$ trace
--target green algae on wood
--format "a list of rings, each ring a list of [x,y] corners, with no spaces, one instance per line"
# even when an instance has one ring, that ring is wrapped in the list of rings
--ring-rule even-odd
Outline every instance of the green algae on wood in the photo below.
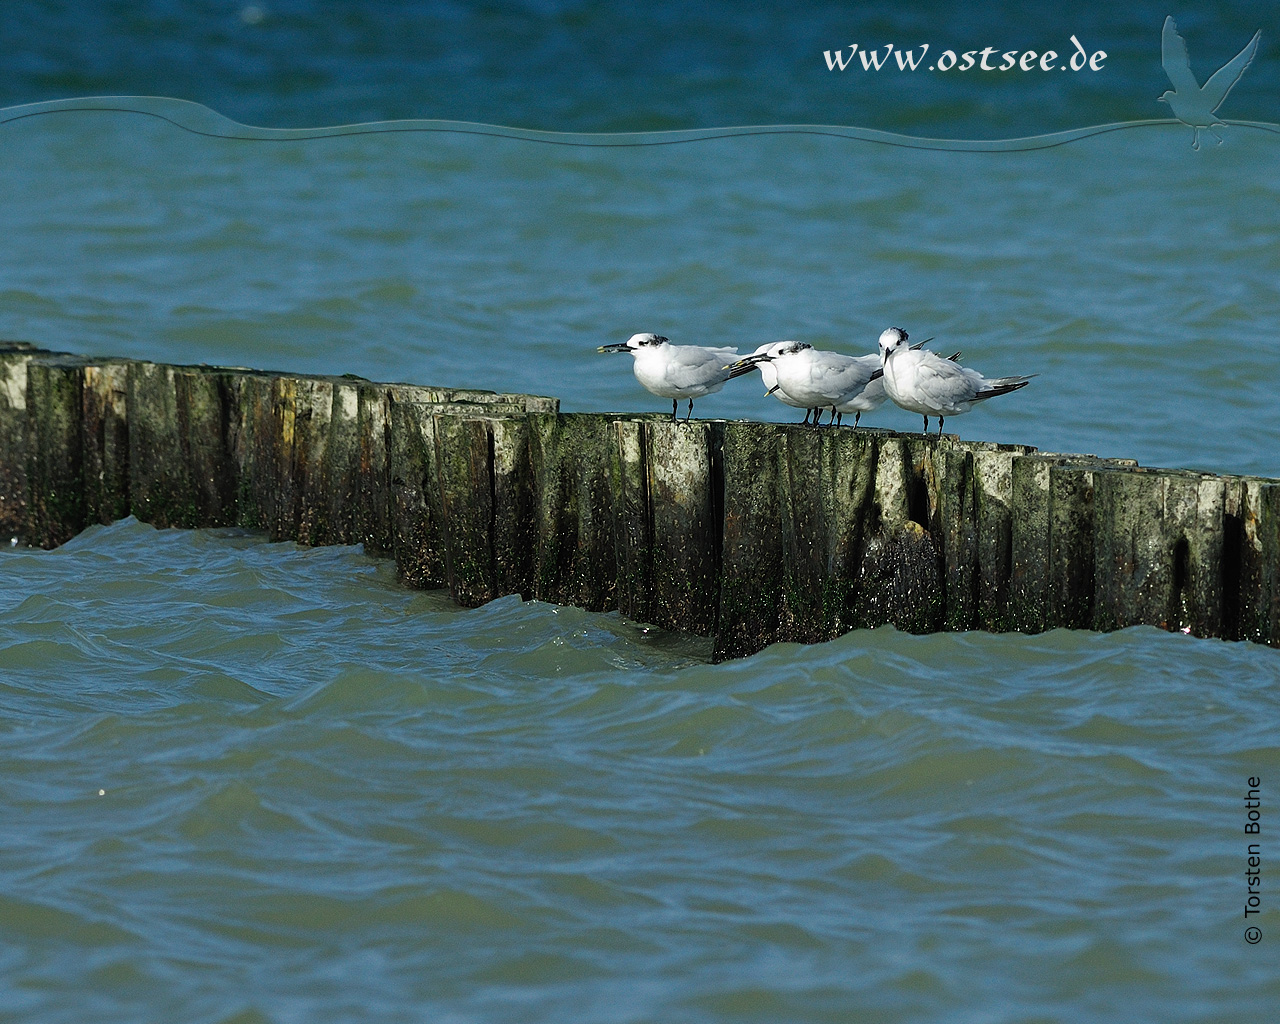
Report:
[[[533,495],[532,502],[535,547],[532,574],[532,594],[536,599],[579,606],[590,611],[606,611],[616,607],[617,561],[614,548],[613,495],[609,482],[616,439],[612,425],[618,417],[608,414],[573,414],[532,413],[528,416]]]
[[[613,442],[609,464],[609,485],[613,500],[613,540],[616,571],[616,602],[620,614],[638,622],[654,622],[652,517],[650,512],[646,421],[642,419],[620,419],[612,422]]]
[[[85,366],[83,372],[82,411],[85,513],[86,522],[108,524],[129,515],[131,507],[130,487],[129,424],[127,411],[129,362],[125,360],[104,360]]]
[[[786,458],[783,428],[770,424],[725,422],[722,441],[724,510],[718,626],[714,639],[713,657],[716,661],[749,655],[785,637],[781,627],[785,572],[785,555],[780,527],[782,495],[779,486]]]
[[[53,354],[23,342],[0,341],[0,533],[5,541],[25,535],[28,523],[28,465],[27,366],[38,355]]]
[[[720,520],[714,476],[715,457],[720,444],[721,425],[709,422],[680,423],[653,419],[644,424],[647,476],[645,488],[648,504],[651,579],[650,621],[659,627],[709,635],[714,628],[719,594]]]
[[[864,628],[890,624],[907,632],[924,633],[941,629],[945,620],[945,567],[941,552],[941,532],[929,530],[937,511],[937,493],[930,441],[918,435],[877,437],[873,508],[864,538],[852,618],[853,625]]]
[[[446,588],[449,582],[443,533],[443,516],[437,473],[434,410],[438,407],[432,404],[401,402],[392,408],[389,454],[391,481],[393,555],[399,576],[410,586],[421,589]]]
[[[23,534],[31,546],[52,548],[68,541],[86,526],[84,493],[83,426],[83,390],[84,366],[91,361],[82,357],[52,355],[33,358],[26,366],[26,406],[27,442],[26,446],[27,520]]]
[[[161,527],[208,527],[232,525],[235,521],[235,471],[229,444],[229,397],[218,372],[210,368],[130,362],[127,377],[127,411],[129,442],[129,486],[131,511],[140,519]]]

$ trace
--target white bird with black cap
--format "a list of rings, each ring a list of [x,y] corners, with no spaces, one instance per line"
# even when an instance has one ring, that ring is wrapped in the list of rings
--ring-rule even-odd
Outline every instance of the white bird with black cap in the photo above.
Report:
[[[976,403],[1023,388],[1034,375],[987,379],[978,371],[925,350],[908,346],[908,332],[892,326],[881,333],[879,340],[885,389],[890,398],[903,409],[922,414],[926,433],[930,416],[938,416],[940,435],[945,416],[965,413]]]
[[[815,349],[809,344],[796,341],[783,341],[760,347],[757,352],[727,367],[730,376],[737,376],[759,367],[768,385],[771,378],[774,382],[767,393],[776,393],[785,403],[814,413],[814,426],[818,424],[822,410],[852,403],[883,375],[878,356],[873,355],[857,357]],[[764,369],[766,363],[771,365],[771,372]]]
[[[598,347],[598,352],[630,352],[634,358],[633,369],[636,378],[651,394],[673,400],[672,419],[676,420],[678,401],[688,399],[687,422],[691,416],[694,399],[719,391],[731,376],[727,366],[738,354],[736,348],[716,348],[688,345],[672,345],[666,337],[651,333],[639,333],[631,336],[627,341]]]
[[[802,423],[807,424],[814,410],[800,402],[793,400],[779,388],[776,370],[772,360],[786,348],[797,343],[790,341],[778,341],[762,344],[752,355],[726,368],[732,380],[758,369],[766,389],[765,396],[772,395],[782,402],[795,408],[805,409],[806,414]]]

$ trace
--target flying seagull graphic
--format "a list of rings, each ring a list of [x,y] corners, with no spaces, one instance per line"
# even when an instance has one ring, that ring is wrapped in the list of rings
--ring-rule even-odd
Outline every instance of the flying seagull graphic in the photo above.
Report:
[[[1174,89],[1163,93],[1157,101],[1167,103],[1176,117],[1194,130],[1193,149],[1200,150],[1199,133],[1203,129],[1214,135],[1220,145],[1223,140],[1212,128],[1219,126],[1226,127],[1215,114],[1230,91],[1254,58],[1261,34],[1259,30],[1239,54],[1210,77],[1202,88],[1191,71],[1185,40],[1179,34],[1173,16],[1167,16],[1162,31],[1162,64]]]

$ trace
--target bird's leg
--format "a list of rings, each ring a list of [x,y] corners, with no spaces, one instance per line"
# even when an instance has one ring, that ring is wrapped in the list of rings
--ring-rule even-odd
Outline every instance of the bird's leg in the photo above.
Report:
[[[938,436],[941,437],[943,428],[944,417],[940,416],[938,417],[939,425]]]
[[[672,422],[676,422],[677,416],[678,400],[673,398]]]
[[[927,433],[929,425],[929,421],[928,416],[924,416],[924,431]]]
[[[836,419],[836,426],[838,427],[842,425],[842,421],[843,413],[838,411]]]
[[[690,399],[688,405],[688,409],[685,422],[689,422],[692,413],[693,405],[693,399]]]
[[[854,426],[857,427],[860,419],[860,410],[855,412],[855,422]]]
[[[1217,145],[1222,145],[1224,140],[1214,131],[1212,126],[1206,129],[1214,136],[1217,141]]]
[[[1199,136],[1200,129],[1197,127],[1193,127],[1193,151],[1199,151],[1200,147]]]
[[[814,410],[815,414],[813,425],[815,428],[819,426],[823,410],[819,408]]]
[[[801,425],[808,425],[810,417],[812,410],[806,408],[806,414],[803,420]]]

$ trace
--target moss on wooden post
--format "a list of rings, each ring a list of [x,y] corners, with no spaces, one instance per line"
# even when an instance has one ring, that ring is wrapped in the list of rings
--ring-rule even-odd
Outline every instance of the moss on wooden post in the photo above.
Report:
[[[358,389],[356,487],[356,505],[353,518],[353,542],[363,544],[367,554],[376,556],[392,553],[391,501],[389,464],[390,394],[384,385],[364,384]]]
[[[644,424],[646,463],[652,597],[648,621],[662,628],[681,630],[707,636],[714,629],[719,593],[720,525],[717,482],[713,475],[713,463],[720,444],[722,424],[709,422],[675,422],[652,419]]]
[[[127,409],[129,362],[124,360],[104,360],[84,367],[82,422],[82,447],[84,462],[85,522],[108,524],[129,515],[131,510],[130,491],[129,425]]]
[[[1280,646],[1280,482],[1244,476],[1228,482],[1225,508],[1224,553],[1224,634],[1230,639],[1238,639]]]
[[[779,487],[786,461],[784,428],[772,424],[725,422],[723,430],[724,513],[719,614],[712,655],[716,661],[749,655],[779,639],[786,568],[781,523],[783,497]]]
[[[617,607],[617,565],[614,549],[613,495],[609,483],[615,440],[612,424],[617,417],[607,414],[558,415],[537,412],[529,415],[536,548],[533,567],[532,595],[538,599],[577,606],[596,612]]]
[[[1013,525],[1011,543],[1012,560],[1011,575],[1011,623],[1014,629],[1026,633],[1037,633],[1045,630],[1048,617],[1049,546],[1049,474],[1053,462],[1051,458],[1029,456],[1015,461],[1011,469]]]
[[[946,593],[945,597],[944,624],[946,629],[956,631],[974,629],[979,620],[978,594],[983,581],[979,547],[979,487],[974,453],[963,448],[947,446],[936,451],[934,463],[936,474],[938,501],[936,536],[942,547]]]
[[[492,475],[492,436],[487,422],[483,419],[436,414],[433,418],[437,472],[443,513],[446,569],[451,595],[457,604],[474,608],[498,596],[494,547],[495,501]]]
[[[937,495],[930,440],[918,435],[882,436],[878,437],[872,513],[865,534],[851,625],[866,628],[890,623],[905,631],[921,633],[941,629],[945,621],[945,564],[941,556],[940,541],[931,531],[937,512]]]
[[[83,384],[86,359],[72,356],[42,356],[30,360],[26,366],[27,476],[28,493],[26,539],[33,546],[53,548],[74,537],[85,525],[83,438]]]
[[[130,362],[127,377],[127,413],[129,436],[129,487],[131,511],[141,520],[159,527],[201,527],[231,525],[235,520],[235,469],[229,446],[227,396],[220,371],[209,368]]]
[[[977,584],[977,616],[974,627],[998,632],[1012,629],[1012,616],[1010,606],[1013,565],[1013,462],[1035,450],[1024,446],[993,445],[974,449],[973,454],[977,504],[978,575]]]
[[[1198,635],[1219,635],[1222,623],[1223,533],[1226,499],[1224,478],[1182,471],[1110,469],[1094,471],[1095,628],[1105,631],[1141,624],[1187,630]]]
[[[850,430],[820,430],[788,424],[783,430],[785,449],[781,530],[785,555],[785,599],[781,626],[783,638],[805,643],[833,639],[851,628],[865,532],[871,520],[877,447],[872,434]]]
[[[272,399],[273,377],[268,374],[249,371],[227,371],[221,377],[227,395],[228,433],[227,443],[234,484],[235,525],[248,529],[269,531],[274,507],[272,476],[276,463],[272,448],[274,411]]]
[[[393,551],[398,574],[410,586],[423,589],[447,587],[449,582],[443,533],[443,520],[437,471],[434,412],[438,407],[434,404],[398,402],[392,408],[390,462],[393,535]]]
[[[653,557],[652,522],[650,510],[646,422],[640,419],[623,419],[613,422],[614,446],[610,454],[609,485],[613,500],[613,529],[614,555],[617,568],[617,606],[620,614],[638,622],[651,622],[653,614]]]
[[[298,378],[295,390],[294,438],[287,482],[296,506],[296,538],[299,544],[318,546],[330,543],[328,477],[326,470],[334,396],[334,383],[330,378]]]
[[[811,642],[833,638],[849,629],[891,623],[914,632],[939,627],[944,609],[939,541],[932,532],[940,519],[930,440],[900,438],[869,431],[823,430],[791,425],[728,423],[724,425],[724,526],[720,612],[714,655],[718,659],[751,653],[776,640]]]
[[[527,599],[532,596],[536,537],[534,513],[534,492],[530,426],[526,415],[511,415],[487,419],[490,441],[490,474],[493,508],[494,585],[497,595],[518,594]]]
[[[359,465],[359,392],[362,382],[358,377],[332,378],[332,402],[329,412],[329,429],[325,444],[325,454],[320,470],[322,495],[316,501],[316,508],[323,502],[323,513],[317,511],[314,516],[315,524],[311,527],[316,537],[315,544],[355,544],[356,507],[360,499],[358,489]]]
[[[300,494],[294,485],[293,472],[298,459],[300,408],[300,390],[309,391],[306,381],[293,377],[277,376],[272,379],[271,400],[273,413],[268,437],[263,439],[266,443],[265,464],[269,466],[271,484],[264,503],[268,536],[274,541],[297,540],[300,508]],[[301,457],[305,466],[306,460],[305,450]]]
[[[1093,619],[1096,588],[1094,566],[1095,540],[1093,500],[1095,463],[1054,460],[1048,465],[1047,528],[1045,559],[1043,628],[1090,628]]]
[[[53,354],[22,342],[0,341],[0,541],[7,542],[13,537],[26,537],[28,522],[28,457],[27,368],[32,358]]]

